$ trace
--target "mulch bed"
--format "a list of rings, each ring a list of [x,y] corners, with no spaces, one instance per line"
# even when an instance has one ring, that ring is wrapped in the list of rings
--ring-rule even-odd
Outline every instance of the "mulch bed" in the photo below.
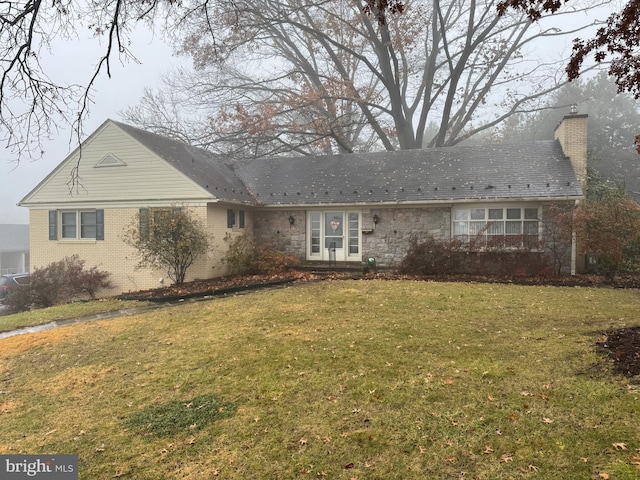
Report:
[[[606,340],[602,341],[597,344],[602,353],[613,361],[614,371],[619,374],[639,380],[640,380],[640,326],[632,327],[618,329],[606,332]]]
[[[297,281],[307,281],[315,279],[315,275],[293,271],[283,273],[267,275],[227,276],[189,282],[178,285],[173,285],[164,287],[121,294],[118,298],[125,300],[140,300],[160,302],[169,302],[199,297],[217,296],[290,283]]]
[[[629,288],[640,289],[640,276],[619,275],[613,280],[598,275],[582,275],[571,277],[548,278],[479,276],[454,276],[422,277],[402,275],[391,273],[370,273],[366,275],[354,273],[325,273],[320,275],[309,272],[292,271],[284,273],[269,275],[231,276],[190,282],[177,286],[172,286],[123,294],[119,298],[163,302],[170,302],[188,299],[239,293],[256,289],[274,287],[296,282],[351,278],[403,280],[458,281],[481,283],[500,283],[547,286],[576,286],[610,288]],[[598,350],[604,355],[613,361],[615,372],[640,382],[640,326],[604,332],[607,339],[597,344]]]

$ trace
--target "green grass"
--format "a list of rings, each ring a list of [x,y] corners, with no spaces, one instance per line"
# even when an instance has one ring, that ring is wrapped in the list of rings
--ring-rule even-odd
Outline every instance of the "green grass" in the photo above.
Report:
[[[604,330],[639,324],[640,294],[632,290],[538,287],[398,281],[341,281],[305,284],[159,310],[126,318],[72,325],[46,332],[0,340],[0,453],[78,453],[81,479],[288,479],[292,478],[371,479],[523,478],[552,479],[640,479],[639,391],[625,379],[611,374],[609,365],[594,349]]]
[[[78,302],[60,305],[48,308],[41,309],[9,315],[0,316],[0,332],[4,332],[26,327],[44,324],[57,321],[83,317],[137,307],[145,306],[146,302],[132,301],[123,301],[112,298],[83,302]]]

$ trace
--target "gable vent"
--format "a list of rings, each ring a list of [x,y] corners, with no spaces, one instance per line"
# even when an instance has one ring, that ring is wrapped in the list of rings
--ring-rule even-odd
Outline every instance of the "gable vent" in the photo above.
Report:
[[[126,166],[126,163],[114,155],[109,153],[100,160],[94,167],[105,167],[122,166]]]

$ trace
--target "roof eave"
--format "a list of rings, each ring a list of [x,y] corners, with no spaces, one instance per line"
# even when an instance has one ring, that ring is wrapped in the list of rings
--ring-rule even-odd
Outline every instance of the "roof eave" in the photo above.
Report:
[[[294,203],[284,203],[262,204],[261,207],[268,208],[303,208],[326,207],[374,206],[439,205],[475,203],[506,203],[529,202],[547,203],[554,202],[572,202],[585,199],[584,195],[566,195],[562,196],[549,196],[539,197],[535,196],[527,197],[512,197],[506,198],[502,197],[498,198],[494,197],[478,198],[452,199],[412,200],[382,201],[340,202]]]

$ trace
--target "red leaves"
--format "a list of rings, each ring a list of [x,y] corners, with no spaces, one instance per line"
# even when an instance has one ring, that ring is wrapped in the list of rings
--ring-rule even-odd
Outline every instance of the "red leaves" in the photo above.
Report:
[[[609,74],[615,78],[620,92],[627,91],[633,94],[636,98],[640,98],[640,56],[637,52],[640,45],[640,18],[637,13],[640,9],[640,0],[630,0],[620,12],[612,14],[607,20],[605,25],[598,29],[594,37],[586,41],[579,39],[574,40],[573,51],[570,61],[566,68],[569,80],[577,79],[581,72],[581,68],[586,58],[591,54],[598,64],[609,58],[611,62],[609,70]],[[544,13],[554,13],[559,10],[563,3],[568,3],[572,0],[546,0],[542,2],[535,0],[505,0],[498,3],[497,10],[501,16],[511,8],[525,12],[533,20],[539,20]]]

